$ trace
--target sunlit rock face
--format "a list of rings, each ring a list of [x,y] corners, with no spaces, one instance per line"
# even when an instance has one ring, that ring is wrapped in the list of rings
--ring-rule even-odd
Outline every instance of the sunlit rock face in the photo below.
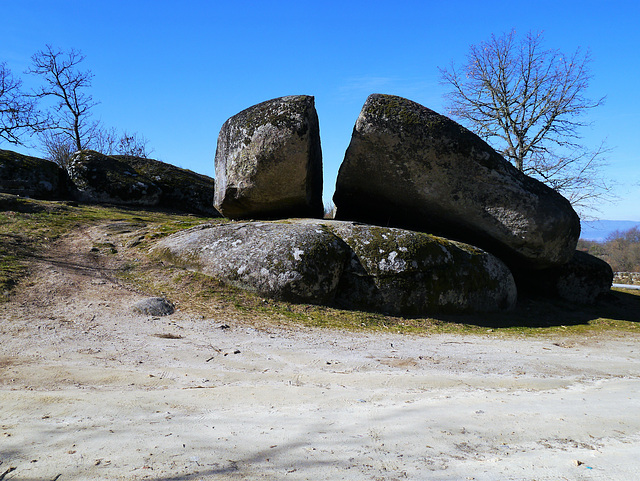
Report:
[[[367,99],[357,120],[348,149],[338,175],[334,200],[337,210],[336,218],[411,229],[440,235],[472,244],[489,251],[513,265],[539,269],[565,264],[573,256],[580,231],[579,219],[569,202],[549,187],[517,170],[479,137],[448,118],[407,99],[386,95],[374,94]]]
[[[220,130],[215,158],[216,185],[215,194],[215,206],[223,216],[234,219],[268,219],[294,217],[323,217],[322,188],[322,159],[318,120],[313,97],[300,95],[273,99],[251,107],[235,115],[226,121]]]

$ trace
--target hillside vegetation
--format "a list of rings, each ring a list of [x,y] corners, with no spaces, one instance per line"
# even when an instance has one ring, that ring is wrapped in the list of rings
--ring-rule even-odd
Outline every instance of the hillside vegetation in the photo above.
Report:
[[[604,242],[580,240],[578,244],[578,249],[600,258],[610,264],[614,272],[640,272],[640,230],[637,226],[624,231],[616,231],[610,234]]]

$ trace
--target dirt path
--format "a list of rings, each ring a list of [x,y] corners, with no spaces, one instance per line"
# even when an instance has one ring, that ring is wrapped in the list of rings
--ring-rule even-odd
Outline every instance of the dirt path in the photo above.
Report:
[[[225,312],[212,319],[180,312],[160,319],[132,313],[131,305],[146,296],[121,286],[112,275],[117,258],[90,251],[107,238],[104,228],[90,228],[61,240],[34,264],[34,272],[0,314],[0,480],[136,479],[165,480],[233,479],[462,480],[640,480],[640,337],[597,339],[520,339],[443,335],[421,337],[246,326]]]

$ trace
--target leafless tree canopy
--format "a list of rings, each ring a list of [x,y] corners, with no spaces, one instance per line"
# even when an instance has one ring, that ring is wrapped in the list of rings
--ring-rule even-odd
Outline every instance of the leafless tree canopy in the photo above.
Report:
[[[492,35],[490,40],[471,47],[465,64],[458,69],[453,63],[448,69],[440,69],[442,82],[454,88],[448,95],[450,114],[459,119],[472,130],[496,147],[518,169],[543,181],[569,198],[575,206],[584,206],[608,193],[607,186],[601,176],[601,169],[606,148],[602,145],[592,153],[580,144],[580,129],[586,125],[582,117],[585,112],[602,104],[605,98],[590,100],[586,95],[591,77],[588,67],[590,60],[589,53],[578,49],[571,55],[565,55],[558,50],[544,49],[542,33],[530,33],[518,42],[514,31],[498,37]]]
[[[126,131],[120,136],[115,128],[108,129],[98,125],[95,129],[89,143],[86,148],[97,151],[106,155],[123,155],[146,158],[154,151],[148,148],[148,142],[145,137],[137,133],[129,133]],[[41,133],[39,137],[47,159],[55,162],[61,166],[66,168],[72,154],[77,150],[75,145],[70,138],[59,131],[53,130],[47,130]]]
[[[48,44],[45,49],[34,54],[32,58],[33,66],[29,73],[39,75],[44,81],[44,86],[40,87],[36,93],[38,98],[55,98],[53,110],[55,114],[52,118],[50,128],[57,130],[72,141],[76,150],[80,150],[87,147],[97,127],[97,123],[90,120],[91,109],[97,104],[85,90],[91,87],[91,81],[94,75],[89,71],[78,71],[78,66],[85,58],[79,51],[72,49],[65,55],[62,51],[55,50]]]
[[[86,57],[75,49],[65,52],[53,48],[48,44],[46,48],[33,55],[31,68],[28,73],[39,76],[45,84],[35,91],[35,98],[54,100],[51,111],[46,120],[46,124],[41,126],[39,138],[47,157],[65,167],[72,153],[79,150],[92,149],[108,155],[117,154],[147,157],[150,152],[147,147],[148,141],[140,134],[124,132],[120,137],[114,128],[106,129],[100,122],[91,120],[91,110],[98,104],[87,91],[91,86],[93,75],[89,70],[83,71],[78,68]],[[17,92],[20,82],[7,83],[17,93],[10,98],[23,100],[31,98]]]
[[[124,131],[120,136],[115,128],[108,129],[104,128],[98,128],[91,144],[90,148],[106,155],[124,155],[145,158],[149,156],[153,150],[148,148],[148,142],[143,135],[141,135],[136,132],[131,133]]]
[[[7,68],[5,63],[0,63],[0,138],[10,143],[17,144],[23,144],[21,138],[22,134],[40,130],[43,126],[43,122],[40,117],[36,105],[35,100],[22,92],[21,88],[22,84],[20,80],[13,77],[11,71]]]

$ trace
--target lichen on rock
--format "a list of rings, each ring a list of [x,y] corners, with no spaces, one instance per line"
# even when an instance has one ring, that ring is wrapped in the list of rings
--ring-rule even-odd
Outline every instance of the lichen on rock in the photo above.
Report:
[[[481,312],[511,309],[515,304],[516,290],[511,273],[502,262],[490,254],[473,247],[422,233],[346,222],[308,219],[292,219],[287,221],[234,223],[195,228],[175,234],[159,242],[154,253],[167,259],[183,259],[194,269],[228,283],[272,298],[396,314],[421,315],[437,312]]]
[[[336,218],[432,233],[478,246],[500,257],[511,265],[540,269],[561,265],[569,261],[576,246],[580,230],[579,219],[568,201],[549,187],[517,170],[480,138],[455,122],[415,102],[396,96],[373,94],[367,99],[357,120],[348,149],[338,175],[334,200],[337,209]]]
[[[278,98],[255,105],[233,116],[225,122],[219,133],[215,161],[216,178],[215,207],[226,217],[236,219],[250,218],[263,219],[294,217],[322,217],[323,212],[322,195],[322,157],[320,144],[319,125],[313,97],[301,95]]]

